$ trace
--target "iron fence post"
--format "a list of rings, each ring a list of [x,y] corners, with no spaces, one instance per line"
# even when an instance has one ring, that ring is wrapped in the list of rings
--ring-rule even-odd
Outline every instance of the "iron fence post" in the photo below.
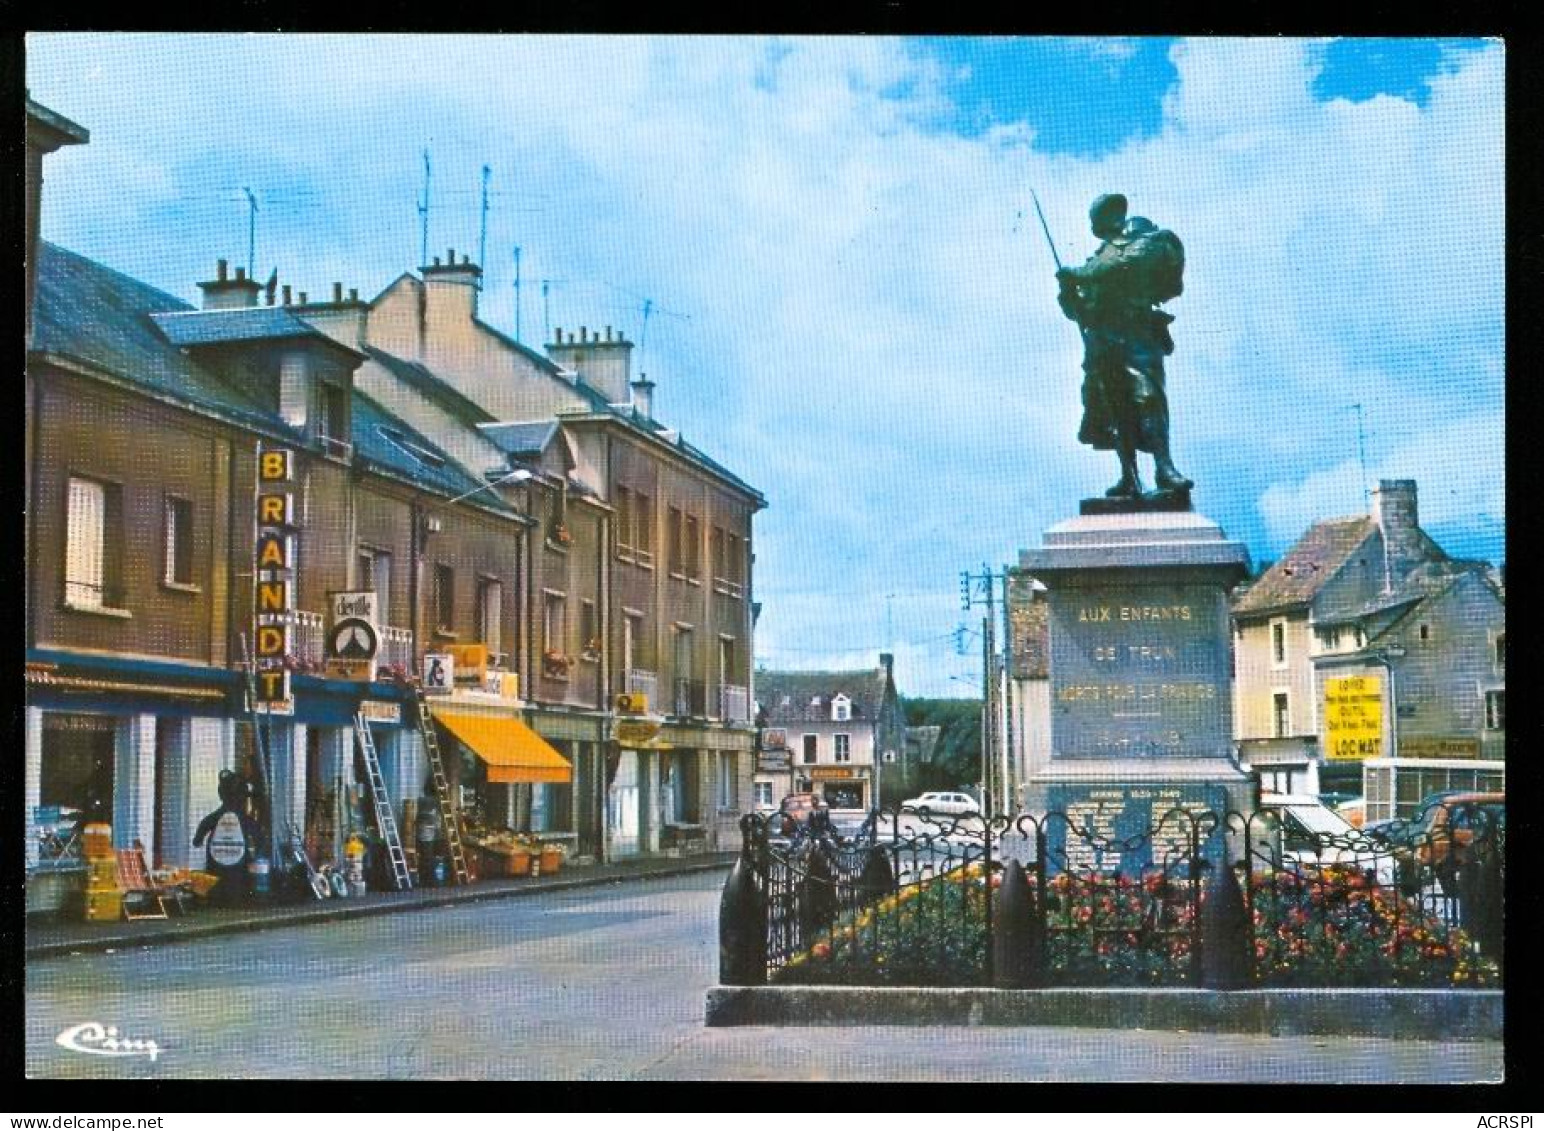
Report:
[[[719,951],[720,983],[726,985],[760,985],[766,983],[767,971],[766,905],[747,856],[743,852],[733,867],[722,891],[719,913]]]
[[[992,984],[998,988],[1012,989],[1027,988],[1040,984],[1044,960],[1044,934],[1025,870],[1017,859],[1010,859],[1004,868],[1001,885],[997,891],[997,910],[994,925]]]
[[[1205,989],[1228,990],[1246,988],[1251,982],[1252,968],[1251,925],[1249,913],[1232,867],[1225,858],[1216,868],[1200,908],[1200,983]]]

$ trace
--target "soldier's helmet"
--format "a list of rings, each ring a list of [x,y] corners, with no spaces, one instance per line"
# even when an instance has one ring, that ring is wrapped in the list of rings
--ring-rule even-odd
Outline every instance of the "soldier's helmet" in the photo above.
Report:
[[[1125,196],[1117,193],[1100,195],[1091,205],[1089,213],[1091,227],[1094,233],[1101,236],[1119,233],[1125,222],[1128,203]]]

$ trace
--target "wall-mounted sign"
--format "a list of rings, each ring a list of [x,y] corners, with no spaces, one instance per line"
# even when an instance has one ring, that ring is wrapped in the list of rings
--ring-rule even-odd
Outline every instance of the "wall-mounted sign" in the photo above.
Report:
[[[1480,755],[1480,743],[1476,737],[1456,736],[1437,737],[1429,736],[1410,736],[1400,735],[1395,755],[1401,758],[1422,759],[1477,759]]]
[[[1330,760],[1343,761],[1376,758],[1382,755],[1383,729],[1383,710],[1382,680],[1379,676],[1332,677],[1325,680],[1325,704],[1326,754]]]
[[[613,735],[623,747],[638,747],[645,746],[658,736],[662,725],[657,721],[638,719],[617,719],[614,724]]]
[[[338,678],[370,681],[375,678],[380,641],[376,615],[377,595],[373,590],[337,592],[329,594],[331,626],[327,638],[328,674]]]
[[[854,768],[846,766],[819,766],[812,768],[811,773],[814,780],[840,780],[851,779],[859,776]]]
[[[293,608],[293,591],[289,575],[295,563],[295,540],[289,528],[293,526],[293,496],[283,489],[293,482],[293,453],[287,449],[261,447],[258,452],[255,503],[259,527],[254,548],[254,706],[270,713],[293,714],[294,707],[289,673],[284,664],[290,650],[288,618]]]
[[[360,702],[359,714],[367,720],[373,722],[400,724],[401,720],[401,709],[400,704],[376,700],[367,699]]]
[[[448,645],[445,650],[454,660],[454,682],[481,689],[484,685],[489,657],[488,649],[485,644]]]
[[[485,675],[482,687],[485,692],[510,700],[519,700],[519,680],[518,673],[498,670],[488,670]]]
[[[435,694],[448,695],[452,693],[454,688],[455,664],[454,659],[449,653],[426,653],[423,658],[421,685],[425,695]]]

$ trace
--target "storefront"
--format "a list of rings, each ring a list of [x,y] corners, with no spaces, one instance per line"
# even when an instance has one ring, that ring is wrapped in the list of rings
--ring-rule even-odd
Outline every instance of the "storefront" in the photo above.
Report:
[[[812,784],[832,810],[866,810],[872,793],[869,771],[866,767],[838,766],[816,766],[811,769]]]
[[[1505,762],[1472,758],[1401,757],[1389,759],[1373,759],[1363,763],[1363,785],[1366,802],[1366,822],[1394,819],[1407,820],[1419,814],[1422,801],[1437,793],[1448,791],[1499,793],[1505,791]]]

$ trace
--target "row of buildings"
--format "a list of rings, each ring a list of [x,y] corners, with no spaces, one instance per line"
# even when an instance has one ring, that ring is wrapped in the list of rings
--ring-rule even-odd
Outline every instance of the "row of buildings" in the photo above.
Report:
[[[753,516],[766,505],[761,493],[655,418],[654,383],[632,372],[632,343],[610,329],[556,330],[542,352],[513,339],[479,317],[480,267],[452,250],[367,299],[335,282],[321,297],[217,263],[198,307],[38,237],[45,155],[89,140],[86,130],[27,99],[26,629],[25,796],[29,869],[46,869],[58,814],[106,800],[119,846],[140,842],[163,865],[197,864],[189,838],[201,815],[218,806],[216,783],[222,769],[260,775],[275,829],[335,836],[339,794],[353,786],[356,719],[369,720],[390,799],[400,808],[424,793],[427,769],[410,683],[430,661],[451,660],[456,677],[432,703],[452,789],[469,817],[566,843],[578,861],[732,848],[752,789]],[[346,672],[328,657],[337,593],[374,593],[375,672]],[[288,673],[275,707],[254,710],[253,653]],[[259,459],[272,452],[284,458],[283,504],[259,513]]]
[[[1420,527],[1416,481],[1384,479],[1372,493],[1370,514],[1316,521],[1279,559],[1231,595],[1233,679],[1232,716],[1238,758],[1267,792],[1365,798],[1367,820],[1412,816],[1423,799],[1442,790],[1499,790],[1505,788],[1505,579],[1490,563],[1452,558]],[[1043,585],[1019,572],[1009,584],[1010,645],[1004,696],[1011,714],[1010,788],[1015,790],[1050,757],[1049,623]]]

